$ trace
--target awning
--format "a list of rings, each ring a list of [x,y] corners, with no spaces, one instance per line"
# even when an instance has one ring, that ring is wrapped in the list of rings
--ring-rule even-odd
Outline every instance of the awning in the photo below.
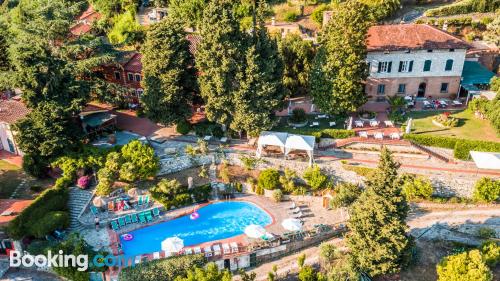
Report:
[[[314,149],[315,141],[315,137],[313,136],[301,135],[297,135],[291,134],[286,138],[285,147],[288,150],[298,149],[297,150],[313,151]]]
[[[488,152],[484,152],[470,151],[470,154],[477,167],[477,168],[484,169],[491,169],[500,170],[500,153]]]
[[[468,91],[468,92],[472,94],[474,92],[480,92],[480,90],[477,86],[473,85],[462,85],[462,89],[463,88]]]
[[[489,84],[491,79],[491,78],[496,75],[478,62],[472,61],[465,61],[462,74],[462,80],[461,85]]]
[[[284,147],[288,134],[283,132],[277,132],[265,131],[260,134],[258,141],[258,145],[261,146],[271,145],[274,146]]]

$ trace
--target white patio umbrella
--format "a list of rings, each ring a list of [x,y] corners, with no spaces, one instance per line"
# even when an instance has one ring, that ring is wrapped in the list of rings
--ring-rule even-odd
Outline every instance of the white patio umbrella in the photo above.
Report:
[[[253,224],[248,226],[244,229],[244,232],[248,237],[253,238],[259,238],[263,237],[266,233],[266,231],[262,226]]]
[[[282,225],[286,230],[293,231],[297,231],[302,229],[302,225],[301,221],[297,219],[290,218],[282,221]]]
[[[184,247],[184,243],[183,240],[177,237],[170,237],[161,242],[161,246],[162,250],[166,251],[168,253],[177,253]]]
[[[99,208],[105,205],[105,203],[101,196],[96,196],[93,200],[93,202],[92,200],[94,206]]]
[[[127,194],[131,197],[136,197],[138,194],[138,189],[136,188],[132,188],[126,192],[128,193]]]

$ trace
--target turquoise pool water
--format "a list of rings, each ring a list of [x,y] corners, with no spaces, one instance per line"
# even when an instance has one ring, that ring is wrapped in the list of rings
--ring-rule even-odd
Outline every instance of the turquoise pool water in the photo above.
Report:
[[[135,237],[130,241],[126,241],[120,238],[123,251],[125,256],[133,256],[161,251],[161,242],[169,237],[176,236],[184,240],[185,247],[205,242],[228,238],[239,235],[244,233],[245,227],[251,224],[255,224],[265,226],[272,223],[272,219],[269,214],[257,206],[251,203],[239,201],[224,202],[214,203],[198,209],[199,218],[195,220],[191,220],[189,216],[185,216],[130,232]]]

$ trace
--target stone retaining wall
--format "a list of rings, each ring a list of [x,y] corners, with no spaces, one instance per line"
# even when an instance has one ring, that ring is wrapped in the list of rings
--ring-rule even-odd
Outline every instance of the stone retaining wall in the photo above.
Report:
[[[175,157],[164,158],[160,160],[160,170],[157,175],[160,176],[169,174],[202,165],[206,165],[211,163],[213,157],[210,155],[203,155],[194,157],[187,155],[183,155]]]

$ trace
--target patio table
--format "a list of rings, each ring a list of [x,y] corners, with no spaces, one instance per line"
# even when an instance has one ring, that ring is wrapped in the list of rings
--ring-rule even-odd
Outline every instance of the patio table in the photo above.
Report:
[[[364,138],[368,138],[368,135],[366,131],[360,131],[359,134],[360,137]]]
[[[377,139],[382,140],[384,135],[382,134],[384,133],[377,132],[376,134],[375,132],[374,138]]]
[[[355,126],[358,127],[363,127],[364,126],[363,121],[357,120],[355,122]]]
[[[458,100],[453,100],[455,101],[452,101],[453,106],[460,106],[464,104]]]
[[[391,133],[390,136],[391,139],[400,139],[400,137],[399,133]]]
[[[379,124],[379,122],[377,121],[370,121],[370,126],[373,127],[377,127]]]

